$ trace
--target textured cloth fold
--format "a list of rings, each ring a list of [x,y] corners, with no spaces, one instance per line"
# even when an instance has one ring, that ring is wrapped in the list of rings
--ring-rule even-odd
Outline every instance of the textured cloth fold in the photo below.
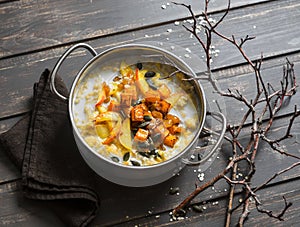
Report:
[[[99,200],[94,183],[96,176],[83,160],[79,152],[73,137],[71,124],[68,115],[68,106],[67,102],[62,100],[50,91],[50,80],[49,76],[50,72],[46,69],[42,74],[38,83],[34,84],[33,107],[32,112],[27,115],[8,131],[0,135],[0,144],[2,148],[8,155],[21,172],[22,178],[22,187],[25,197],[32,199],[47,201],[49,205],[68,226],[86,226],[95,218],[99,205]],[[56,79],[56,88],[62,93],[67,95],[67,90],[61,79]]]

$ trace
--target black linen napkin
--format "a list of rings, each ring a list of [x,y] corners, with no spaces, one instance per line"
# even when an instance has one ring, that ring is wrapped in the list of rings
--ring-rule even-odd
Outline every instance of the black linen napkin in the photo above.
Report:
[[[62,100],[50,91],[50,72],[46,69],[42,74],[38,83],[34,84],[33,110],[30,115],[27,115],[8,131],[0,135],[0,144],[5,151],[21,172],[22,178],[22,187],[25,197],[32,199],[41,200],[46,202],[68,226],[85,226],[91,222],[95,216],[99,206],[99,201],[94,184],[95,176],[94,172],[89,168],[82,158],[78,150],[73,137],[71,124],[68,115],[68,106],[67,102]],[[67,90],[60,78],[56,80],[56,88],[63,94],[67,94]]]

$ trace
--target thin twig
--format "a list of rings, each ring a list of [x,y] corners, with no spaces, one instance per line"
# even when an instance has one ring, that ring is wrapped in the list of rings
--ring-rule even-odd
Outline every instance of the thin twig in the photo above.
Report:
[[[193,192],[173,210],[172,214],[176,217],[197,195],[220,180],[225,179],[230,186],[229,198],[226,216],[226,221],[225,226],[231,226],[231,215],[238,207],[243,206],[243,210],[239,219],[238,225],[242,227],[250,212],[250,196],[254,199],[257,210],[279,220],[283,220],[283,216],[287,210],[292,204],[288,202],[284,197],[285,205],[279,214],[275,215],[270,211],[264,208],[256,194],[258,190],[266,186],[276,177],[298,166],[298,162],[283,170],[278,172],[261,185],[254,189],[251,188],[251,182],[256,170],[255,160],[258,153],[261,141],[267,142],[273,150],[278,151],[280,154],[295,158],[299,160],[298,156],[279,149],[280,143],[291,137],[291,130],[296,118],[300,116],[300,112],[296,106],[286,131],[284,135],[278,138],[273,139],[269,139],[268,135],[271,131],[275,117],[287,101],[296,93],[297,84],[293,65],[288,59],[283,71],[282,79],[279,81],[280,89],[276,89],[273,85],[264,81],[261,71],[263,60],[263,53],[257,61],[251,60],[244,50],[244,45],[256,37],[247,35],[238,41],[233,34],[231,37],[226,36],[218,31],[218,28],[228,14],[230,9],[230,0],[228,0],[228,7],[218,21],[212,23],[208,15],[208,10],[209,0],[205,0],[203,15],[205,22],[199,25],[204,29],[204,38],[199,36],[197,32],[197,19],[192,9],[191,5],[187,5],[182,3],[173,3],[188,8],[193,21],[192,27],[184,26],[186,30],[194,35],[205,52],[206,56],[207,73],[205,74],[215,89],[217,93],[224,97],[231,98],[245,105],[246,111],[238,125],[228,125],[227,131],[230,135],[225,135],[225,139],[231,143],[233,155],[227,166],[214,177],[203,185],[197,186]],[[232,44],[240,53],[248,65],[252,68],[256,84],[256,95],[251,99],[245,96],[238,90],[233,91],[229,89],[225,92],[221,90],[211,72],[211,61],[210,50],[213,34]],[[237,206],[233,208],[233,203],[235,187],[238,183],[244,186],[244,201]],[[244,180],[237,180],[237,170],[242,160],[246,162],[248,168]],[[246,145],[240,141],[240,136],[242,132],[249,120],[252,126]],[[226,176],[231,171],[231,177]],[[196,80],[199,78],[191,78]]]

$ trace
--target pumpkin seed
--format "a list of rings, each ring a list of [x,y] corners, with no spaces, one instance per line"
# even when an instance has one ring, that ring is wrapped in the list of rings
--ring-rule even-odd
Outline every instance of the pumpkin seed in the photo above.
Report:
[[[180,209],[176,214],[175,216],[178,217],[184,217],[186,215],[186,211],[184,209]]]
[[[150,151],[150,155],[152,155],[156,158],[157,157],[162,158],[162,157],[159,153],[158,151],[157,153],[157,150],[155,148]]]
[[[129,160],[130,156],[130,154],[131,153],[127,152],[123,155],[123,161],[125,161],[125,162]]]
[[[195,205],[192,206],[192,208],[195,212],[202,213],[203,212],[203,208],[200,206],[195,204]]]
[[[152,119],[152,117],[148,115],[144,115],[144,118],[142,118],[146,121],[151,121]]]
[[[149,71],[145,73],[145,77],[148,78],[154,77],[156,74],[154,71]]]
[[[155,148],[151,150],[150,151],[150,155],[157,155],[157,150],[156,152]]]
[[[113,159],[111,160],[118,163],[120,161],[118,157],[114,156],[110,158]]]
[[[150,156],[151,154],[147,152],[139,152],[137,153],[144,157],[149,158],[150,158]]]
[[[129,161],[131,162],[133,166],[140,166],[142,165],[138,162],[133,160]]]
[[[136,65],[136,66],[140,71],[143,67],[143,66],[141,62],[138,62]]]
[[[148,121],[146,121],[142,123],[137,126],[139,128],[143,128],[149,125],[151,123]]]

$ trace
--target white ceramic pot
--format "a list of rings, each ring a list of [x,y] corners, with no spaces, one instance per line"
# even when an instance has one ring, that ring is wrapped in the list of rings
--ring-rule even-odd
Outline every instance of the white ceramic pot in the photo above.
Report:
[[[170,178],[181,170],[185,164],[184,160],[189,156],[197,144],[198,138],[203,126],[206,115],[206,106],[205,95],[201,86],[197,80],[191,80],[190,82],[194,88],[192,96],[195,100],[198,116],[196,120],[196,131],[190,143],[180,152],[175,157],[158,164],[147,166],[127,166],[113,161],[104,157],[90,147],[85,141],[75,123],[74,109],[77,90],[80,84],[90,76],[99,73],[103,67],[113,63],[120,62],[125,59],[129,62],[135,63],[139,61],[141,62],[150,61],[173,65],[178,69],[186,74],[190,77],[196,76],[192,69],[182,60],[173,54],[160,48],[152,46],[140,44],[136,44],[124,45],[111,48],[99,54],[90,46],[84,43],[80,43],[71,47],[59,60],[53,70],[51,76],[51,85],[53,92],[63,99],[68,99],[69,104],[69,114],[73,129],[73,133],[80,152],[87,164],[99,175],[112,182],[127,186],[140,187],[152,185],[160,183]],[[56,73],[66,57],[77,48],[84,48],[90,51],[94,56],[80,71],[76,77],[72,85],[69,97],[65,97],[56,90],[54,81]]]

